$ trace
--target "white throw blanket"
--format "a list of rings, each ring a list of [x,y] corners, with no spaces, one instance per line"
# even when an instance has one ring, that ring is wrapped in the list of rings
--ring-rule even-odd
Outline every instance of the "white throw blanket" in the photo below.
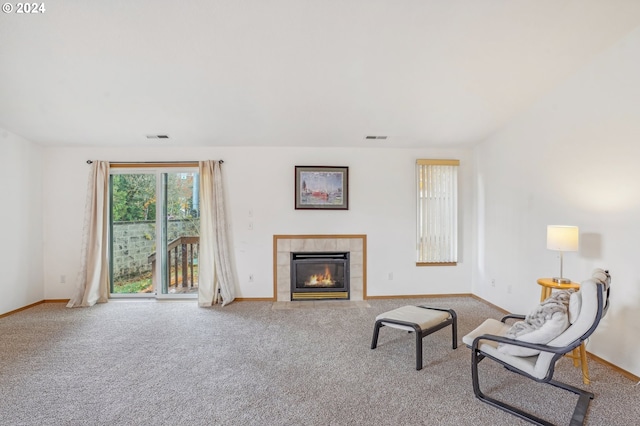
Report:
[[[525,334],[530,333],[543,327],[543,325],[549,321],[557,321],[566,318],[568,314],[568,307],[571,293],[573,293],[573,290],[563,290],[555,292],[548,298],[542,302],[531,312],[526,316],[524,320],[514,323],[505,335],[505,337],[514,339]]]

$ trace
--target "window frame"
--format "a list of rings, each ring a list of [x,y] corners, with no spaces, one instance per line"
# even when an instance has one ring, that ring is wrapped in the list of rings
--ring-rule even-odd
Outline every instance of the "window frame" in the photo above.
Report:
[[[165,250],[157,250],[159,260],[156,264],[154,273],[158,279],[151,293],[113,293],[113,261],[114,257],[113,222],[111,215],[112,203],[112,176],[124,174],[146,174],[154,176],[156,186],[155,191],[157,199],[155,225],[156,230],[155,237],[158,246],[167,246],[167,213],[166,209],[167,193],[167,180],[168,173],[194,173],[199,175],[199,162],[188,161],[184,162],[116,162],[110,163],[109,180],[109,237],[108,241],[109,265],[109,299],[134,299],[138,298],[145,299],[194,299],[198,298],[198,292],[177,294],[167,292],[168,285],[165,271],[168,267],[168,256]]]
[[[460,160],[450,159],[417,159],[416,165],[416,266],[456,266],[459,259],[458,234],[458,179]],[[439,215],[434,220],[426,219],[425,215]],[[431,185],[428,181],[430,176],[439,180]],[[434,227],[438,228],[434,232],[430,232]],[[447,215],[446,219],[441,217],[441,215]],[[444,175],[446,169],[448,175]],[[429,184],[429,189],[425,186]],[[429,249],[430,244],[433,248]]]

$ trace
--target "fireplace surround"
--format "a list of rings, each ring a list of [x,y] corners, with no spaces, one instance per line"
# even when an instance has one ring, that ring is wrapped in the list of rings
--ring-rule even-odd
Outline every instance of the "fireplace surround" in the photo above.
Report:
[[[366,251],[366,234],[318,234],[316,235],[273,235],[273,267],[274,297],[277,302],[291,302],[291,252],[350,252],[350,260],[349,301],[363,301],[366,297],[367,260]]]

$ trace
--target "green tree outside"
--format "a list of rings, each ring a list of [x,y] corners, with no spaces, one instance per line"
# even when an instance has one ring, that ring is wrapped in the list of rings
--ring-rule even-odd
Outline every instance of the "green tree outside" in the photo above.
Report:
[[[140,221],[155,220],[156,212],[155,175],[149,174],[124,174],[120,175],[112,175],[112,213],[114,222],[133,222]]]
[[[156,219],[156,189],[155,174],[122,174],[112,176],[112,192],[113,202],[112,209],[114,222],[152,221]],[[167,189],[168,193],[167,200],[167,213],[169,219],[186,219],[198,217],[198,212],[194,210],[193,199],[193,191],[194,179],[198,178],[198,174],[184,173],[170,173],[166,176],[168,180]]]

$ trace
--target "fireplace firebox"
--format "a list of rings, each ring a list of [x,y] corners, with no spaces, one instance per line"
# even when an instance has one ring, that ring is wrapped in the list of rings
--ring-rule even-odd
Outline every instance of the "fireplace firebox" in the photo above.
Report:
[[[291,300],[330,299],[349,299],[349,252],[291,252]]]

